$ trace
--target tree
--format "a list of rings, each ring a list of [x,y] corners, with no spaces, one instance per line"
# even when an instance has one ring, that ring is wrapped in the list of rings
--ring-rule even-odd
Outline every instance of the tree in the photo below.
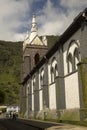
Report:
[[[5,94],[1,89],[0,91],[0,104],[3,104],[5,100]]]

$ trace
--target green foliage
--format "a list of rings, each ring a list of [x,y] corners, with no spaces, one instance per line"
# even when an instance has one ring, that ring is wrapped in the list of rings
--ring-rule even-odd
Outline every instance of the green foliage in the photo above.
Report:
[[[0,91],[0,104],[3,104],[5,100],[5,94],[1,89]]]
[[[59,40],[59,36],[55,36],[51,35],[53,36],[46,36],[47,38],[48,47],[49,49]]]
[[[0,96],[1,97],[3,96],[4,97],[2,101],[2,97],[1,99],[0,97],[1,103],[7,104],[11,105],[10,104],[18,103],[19,101],[19,91],[20,85],[19,87],[20,77],[20,72],[21,72],[20,68],[22,60],[22,42],[12,42],[0,41],[0,88],[0,92],[2,92],[1,90],[3,90],[2,96]]]
[[[6,108],[2,108],[1,110],[3,114],[4,113],[6,112]]]
[[[48,48],[49,49],[59,40],[59,36],[56,36],[52,35],[50,36],[46,36],[47,40]],[[42,35],[40,38],[42,39]]]
[[[14,42],[0,41],[0,92],[2,89],[4,93],[3,93],[5,96],[4,100],[2,101],[2,98],[1,101],[5,104],[9,104],[10,105],[16,103],[20,102],[19,101],[19,93],[20,85],[19,87],[20,80],[21,66],[23,54],[22,53],[22,46],[23,42]],[[47,36],[48,48],[52,47],[58,40],[59,37],[57,36]],[[41,37],[40,37],[41,39],[43,38]]]

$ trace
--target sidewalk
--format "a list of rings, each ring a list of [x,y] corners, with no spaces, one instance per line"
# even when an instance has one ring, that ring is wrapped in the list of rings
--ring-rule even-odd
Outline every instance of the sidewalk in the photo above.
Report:
[[[46,130],[87,130],[87,127],[78,126],[72,125],[71,125],[65,124],[67,125],[59,126],[55,126],[45,129]]]

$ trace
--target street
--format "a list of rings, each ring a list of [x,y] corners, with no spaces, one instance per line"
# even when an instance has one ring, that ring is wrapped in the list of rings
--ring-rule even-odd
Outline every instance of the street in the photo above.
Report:
[[[21,123],[18,122],[20,121],[8,119],[2,119],[1,118],[0,123],[3,127],[2,126],[0,130],[40,130],[37,128],[35,128],[31,126]]]
[[[16,120],[12,119],[11,119],[4,118],[0,119],[0,130],[87,130],[87,127],[83,127],[72,125],[60,123],[45,122],[44,121],[32,120],[17,119]]]
[[[37,121],[25,120],[19,119],[15,120],[13,119],[9,119],[3,118],[5,119],[0,119],[0,127],[1,125],[0,130],[44,130],[44,129],[52,126],[56,124],[46,123],[45,123]]]

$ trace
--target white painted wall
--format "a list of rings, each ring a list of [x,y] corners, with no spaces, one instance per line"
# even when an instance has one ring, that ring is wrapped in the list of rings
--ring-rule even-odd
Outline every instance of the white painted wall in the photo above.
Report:
[[[40,110],[43,110],[43,91],[41,89],[39,92],[39,100],[40,106]]]
[[[58,51],[49,59],[48,66],[48,83],[49,87],[48,85],[49,97],[49,109],[56,109],[56,87],[55,83],[51,84],[52,83],[51,80],[51,69],[52,59],[55,57],[58,62],[59,55],[59,51]],[[53,66],[54,67],[57,62],[54,61]]]
[[[34,109],[34,89],[33,82],[33,78],[31,84],[32,88],[32,92],[31,90],[32,98],[32,112]]]
[[[66,109],[76,108],[80,108],[80,103],[79,99],[80,101],[79,96],[79,90],[78,77],[78,73],[77,72],[65,78],[65,95],[66,105]]]
[[[49,108],[52,109],[56,109],[56,97],[55,84],[53,84],[49,86]]]
[[[32,111],[34,111],[34,93],[32,93]]]
[[[52,83],[51,82],[51,73],[50,68],[51,66],[49,62],[48,64],[48,84]]]
[[[64,75],[67,75],[68,74],[67,61],[66,62],[67,56],[66,58],[67,54],[68,48],[71,41],[72,39],[73,41],[73,39],[77,41],[79,48],[80,46],[80,41],[77,39],[80,39],[81,33],[80,35],[80,30],[78,30],[68,41],[64,44],[63,49],[64,53],[63,51],[64,64]],[[72,56],[73,54],[73,52],[76,46],[77,47],[76,43],[75,45],[74,43],[72,47],[71,45],[69,52],[71,52]]]
[[[40,110],[43,110],[43,90],[41,89],[42,85],[41,87],[41,82],[40,77],[42,73],[41,72],[42,68],[40,68],[39,73],[39,106]]]
[[[67,75],[68,73],[67,61],[67,57],[68,46],[70,45],[64,45],[65,50],[63,54],[64,60],[64,75]],[[77,46],[78,45],[74,44],[69,48],[69,52],[68,53],[71,53],[73,57],[73,55],[74,51]],[[72,65],[70,65],[70,73],[72,70]]]
[[[26,111],[26,117],[28,118],[29,104],[30,106],[29,101],[29,97],[30,87],[29,82],[26,86],[26,108],[27,106]]]

